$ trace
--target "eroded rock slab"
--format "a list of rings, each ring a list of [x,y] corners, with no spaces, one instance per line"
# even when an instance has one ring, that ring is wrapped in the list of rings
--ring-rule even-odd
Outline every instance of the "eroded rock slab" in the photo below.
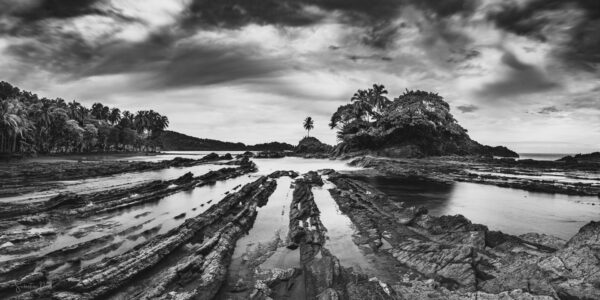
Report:
[[[145,271],[149,271],[199,234],[205,233],[216,225],[220,226],[211,236],[204,239],[200,246],[191,246],[195,251],[190,252],[186,260],[180,261],[163,273],[159,282],[153,282],[154,289],[144,291],[142,295],[136,293],[135,298],[165,298],[177,294],[179,299],[190,299],[197,297],[208,300],[215,294],[223,280],[226,268],[237,239],[252,226],[256,213],[256,208],[266,201],[275,188],[276,182],[262,176],[256,181],[246,185],[236,192],[229,195],[198,216],[187,220],[180,226],[153,238],[120,255],[106,259],[97,264],[88,266],[78,272],[67,277],[59,277],[50,288],[42,288],[20,295],[20,299],[34,299],[41,297],[60,299],[102,299],[107,295],[125,285],[136,276]],[[181,289],[178,281],[186,282],[185,278],[194,284],[190,289]]]
[[[392,283],[399,294],[412,295],[405,299],[427,299],[426,294],[437,295],[432,299],[470,299],[476,297],[480,299],[596,299],[600,290],[599,278],[600,224],[593,222],[585,226],[566,244],[559,239],[543,235],[529,234],[518,237],[488,230],[485,226],[472,223],[461,215],[434,217],[419,209],[402,207],[366,184],[334,174],[330,179],[338,187],[329,191],[342,211],[347,214],[360,231],[363,238],[354,240],[371,246],[378,256],[392,255],[401,265],[397,271],[409,280],[402,280],[403,284]],[[385,249],[380,245],[383,238],[390,246]],[[420,284],[430,279],[432,284]],[[415,276],[419,273],[425,277]]]

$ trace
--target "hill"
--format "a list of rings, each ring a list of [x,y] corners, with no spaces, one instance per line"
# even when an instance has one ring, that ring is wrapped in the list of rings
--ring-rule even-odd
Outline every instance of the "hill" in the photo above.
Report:
[[[169,151],[248,151],[282,151],[295,149],[292,145],[286,143],[274,142],[251,145],[246,145],[240,142],[236,143],[210,139],[204,139],[195,137],[172,131],[165,131],[158,135],[155,140],[156,144],[160,146],[162,150]]]

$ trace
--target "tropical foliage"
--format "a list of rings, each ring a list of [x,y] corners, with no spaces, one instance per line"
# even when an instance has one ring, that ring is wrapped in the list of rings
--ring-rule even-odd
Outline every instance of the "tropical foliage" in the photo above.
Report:
[[[128,111],[121,112],[119,108],[111,108],[100,103],[94,103],[90,109],[76,101],[66,102],[60,98],[54,99],[40,98],[36,95],[13,86],[6,82],[0,82],[0,152],[9,153],[23,152],[32,153],[61,153],[98,151],[149,150],[155,148],[154,138],[168,127],[168,118],[152,110],[139,111],[134,114]]]
[[[391,101],[385,96],[388,92],[383,85],[374,84],[372,88],[357,91],[350,100],[352,102],[339,107],[331,118],[330,127],[338,129],[337,136],[344,151],[367,149],[379,149],[387,147],[411,146],[424,155],[451,154],[464,154],[461,152],[469,152],[482,146],[469,138],[465,129],[461,127],[450,113],[450,107],[438,94],[418,90],[414,91],[406,90],[403,94]]]
[[[303,123],[303,126],[306,131],[307,129],[308,135],[309,137],[310,135],[310,129],[311,131],[314,127],[314,122],[312,118],[313,117],[307,116],[309,117],[306,117]]]

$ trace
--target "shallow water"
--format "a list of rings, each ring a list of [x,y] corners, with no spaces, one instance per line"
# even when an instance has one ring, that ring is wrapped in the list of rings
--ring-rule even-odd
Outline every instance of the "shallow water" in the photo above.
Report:
[[[425,206],[432,215],[452,215],[461,214],[475,223],[483,224],[494,230],[498,230],[512,234],[520,234],[532,232],[551,234],[568,240],[584,225],[591,221],[600,219],[600,201],[598,197],[573,196],[557,194],[536,193],[515,189],[472,183],[459,182],[451,184],[446,184],[418,181],[408,181],[398,178],[381,177],[367,178],[359,178],[373,185],[390,196],[394,200],[405,203],[410,206]]]
[[[355,270],[364,273],[371,274],[376,270],[368,260],[365,253],[354,243],[352,239],[354,235],[358,234],[357,230],[350,219],[340,211],[338,205],[329,193],[328,189],[335,188],[335,185],[325,180],[325,185],[322,187],[313,187],[312,190],[316,204],[320,212],[321,221],[327,230],[325,248],[329,249],[333,255],[337,257],[342,265],[346,267],[353,267]]]
[[[225,167],[221,165],[207,164],[197,165],[197,166],[178,168],[174,167],[158,170],[126,173],[80,180],[58,181],[54,181],[51,183],[58,183],[61,187],[48,191],[30,193],[0,198],[0,202],[33,202],[46,200],[59,194],[59,193],[70,192],[81,194],[91,193],[109,189],[130,187],[136,185],[156,180],[166,180],[175,179],[183,175],[188,172],[192,172],[196,176]]]
[[[569,155],[573,155],[575,154],[555,153],[519,153],[519,160],[529,159],[538,160],[549,160],[554,161]]]
[[[485,224],[491,229],[513,234],[532,232],[548,233],[567,239],[577,232],[580,227],[592,220],[600,219],[600,200],[596,197],[586,197],[533,193],[520,190],[470,183],[439,184],[427,182],[408,182],[393,178],[364,178],[396,200],[427,207],[433,215],[462,214],[476,223]],[[111,256],[124,252],[147,239],[176,227],[189,218],[199,214],[224,197],[227,191],[277,170],[294,170],[300,173],[315,170],[331,168],[340,171],[352,171],[360,168],[348,166],[345,161],[288,157],[279,159],[252,159],[258,165],[258,172],[172,195],[158,201],[86,220],[66,223],[55,222],[43,226],[22,228],[33,231],[56,230],[60,234],[37,253],[45,253],[70,245],[109,235],[115,236],[113,244],[121,243],[102,256],[82,262],[83,265],[95,262],[105,256]],[[349,219],[340,212],[326,188],[314,188],[315,200],[322,213],[322,221],[328,230],[329,241],[327,246],[345,265],[368,270],[370,263],[352,241],[352,235],[355,231]],[[292,192],[290,188],[291,178],[279,178],[277,189],[265,207],[259,209],[255,225],[247,235],[239,241],[233,258],[240,257],[247,248],[256,246],[258,242],[269,242],[277,233],[285,241]],[[172,168],[154,171],[123,174],[112,176],[65,182],[65,189],[76,192],[88,192],[160,179],[174,179],[189,171],[197,175],[226,166],[210,164],[184,168]],[[297,264],[297,253],[283,247],[264,263],[264,267],[283,267]],[[181,156],[199,158],[208,153],[204,151],[151,156],[127,157],[128,160],[138,160],[157,161]],[[20,195],[18,200],[34,197],[47,197],[60,191],[55,190],[47,193]],[[141,224],[127,235],[117,235],[121,231]],[[11,259],[20,255],[0,255],[0,261]],[[0,202],[16,201],[14,197],[0,198]],[[563,174],[546,174],[556,176],[564,178]],[[173,218],[183,213],[187,214],[181,218]]]
[[[288,177],[277,178],[277,188],[270,197],[266,205],[257,209],[257,216],[254,225],[246,235],[239,239],[233,255],[233,259],[239,258],[246,253],[254,250],[260,244],[266,245],[267,243],[272,242],[277,235],[281,241],[285,241],[288,232],[289,222],[289,206],[292,200],[293,188],[291,188],[292,179]]]
[[[187,219],[198,215],[220,200],[235,187],[248,183],[277,170],[294,170],[300,173],[315,169],[330,168],[334,167],[338,170],[354,170],[359,168],[347,166],[344,162],[314,159],[286,158],[284,159],[254,159],[258,167],[258,172],[186,191],[176,193],[154,202],[141,205],[84,220],[73,220],[66,222],[55,221],[39,226],[16,228],[33,232],[54,231],[58,233],[48,244],[35,252],[42,255],[64,247],[108,236],[115,236],[110,243],[116,246],[91,260],[82,259],[81,266],[94,263],[105,257],[117,255],[126,251],[148,239],[177,227]],[[86,193],[129,186],[153,180],[165,180],[174,179],[188,172],[192,172],[196,177],[209,171],[231,166],[208,164],[190,167],[165,169],[152,171],[128,173],[82,180],[62,181],[64,187],[46,192],[32,193],[11,197],[0,198],[0,202],[17,201],[37,201],[47,199],[61,192],[69,191],[79,193]],[[290,177],[278,178],[278,188],[265,207],[259,209],[257,219],[250,235],[240,241],[241,245],[247,241],[257,242],[271,240],[277,231],[284,241],[287,234],[289,212],[287,210],[291,201]],[[152,156],[129,157],[126,159],[159,161],[173,158],[170,154],[165,157],[160,155]],[[0,255],[0,262],[24,256],[20,254],[13,255]],[[205,152],[195,152],[184,156],[198,158],[209,153]],[[298,255],[283,254],[281,260],[285,262]],[[91,247],[89,253],[109,244],[103,243],[97,246]],[[135,230],[128,230],[127,234],[118,234],[135,226]],[[174,217],[184,213],[184,217],[176,218]],[[183,156],[179,152],[176,156]]]
[[[42,226],[28,227],[32,231],[55,231],[59,233],[50,244],[35,252],[42,255],[61,248],[106,236],[114,236],[112,243],[122,243],[119,247],[110,251],[95,259],[82,261],[82,265],[94,263],[104,257],[118,255],[154,236],[164,233],[180,225],[187,219],[198,215],[225,197],[226,193],[237,186],[242,185],[257,179],[257,175],[246,175],[235,178],[216,182],[215,184],[198,187],[192,190],[175,193],[158,201],[144,204],[104,215],[95,216],[89,219],[77,220],[67,223],[55,221]],[[0,262],[16,258],[21,255],[0,255]],[[142,225],[134,230],[122,235],[118,233],[137,225]],[[184,217],[174,218],[182,213],[186,213]]]

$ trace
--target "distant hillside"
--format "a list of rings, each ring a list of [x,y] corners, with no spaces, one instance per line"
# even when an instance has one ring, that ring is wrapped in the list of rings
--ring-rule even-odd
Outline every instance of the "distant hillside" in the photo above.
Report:
[[[572,163],[589,163],[591,162],[600,163],[600,152],[592,152],[594,153],[584,154],[579,154],[572,156],[566,156],[558,160],[558,161],[562,161]]]
[[[290,144],[286,143],[274,142],[270,142],[268,143],[264,143],[253,145],[249,145],[247,146],[247,150],[256,151],[280,151],[293,150],[294,146]]]
[[[226,142],[212,139],[204,139],[195,137],[172,131],[164,131],[155,139],[156,144],[160,146],[162,150],[169,151],[240,151],[244,150],[261,151],[271,150],[272,151],[278,151],[291,150],[294,148],[292,145],[285,143],[274,142],[251,145],[246,145],[243,143]]]

